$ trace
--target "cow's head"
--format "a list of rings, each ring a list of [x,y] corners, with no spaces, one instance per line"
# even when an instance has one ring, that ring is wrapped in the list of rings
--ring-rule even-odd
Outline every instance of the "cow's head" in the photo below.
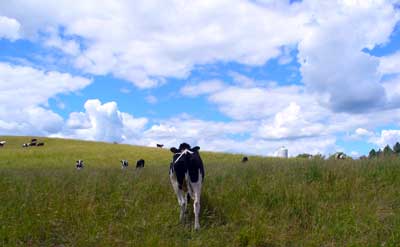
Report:
[[[193,147],[195,148],[191,148],[189,144],[185,143],[181,143],[178,149],[174,147],[173,146],[170,150],[173,154],[173,158],[172,163],[175,164],[182,164],[193,159],[193,154],[198,152],[200,149],[200,147],[198,146]]]

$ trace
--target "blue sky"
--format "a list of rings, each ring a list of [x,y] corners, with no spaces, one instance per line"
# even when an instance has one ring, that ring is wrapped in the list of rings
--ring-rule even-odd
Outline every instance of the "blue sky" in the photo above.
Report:
[[[195,1],[190,4],[165,1],[116,1],[99,5],[93,0],[86,0],[78,6],[62,0],[58,3],[42,0],[42,5],[19,0],[0,4],[0,100],[3,107],[0,111],[0,135],[34,135],[129,143],[150,146],[160,143],[173,147],[184,141],[201,146],[203,150],[265,155],[272,155],[281,146],[287,146],[291,155],[302,153],[314,153],[330,154],[341,150],[356,157],[368,153],[371,148],[379,148],[400,141],[400,12],[397,1],[332,1],[323,3],[319,1]]]

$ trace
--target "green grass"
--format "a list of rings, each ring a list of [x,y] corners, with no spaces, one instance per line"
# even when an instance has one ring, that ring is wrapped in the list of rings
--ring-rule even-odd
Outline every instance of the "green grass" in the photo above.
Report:
[[[168,177],[168,171],[171,155],[168,150],[125,145],[57,139],[39,138],[46,143],[44,147],[21,148],[21,144],[28,141],[31,137],[0,137],[8,142],[5,147],[0,149],[0,246],[382,246],[400,246],[400,160],[332,161],[297,159],[277,159],[257,157],[249,157],[249,163],[241,164],[241,155],[201,152],[206,171],[201,203],[202,207],[200,221],[202,228],[199,232],[193,231],[193,215],[191,204],[186,224],[179,224],[179,208]],[[141,158],[146,160],[145,168],[139,172],[134,169],[135,161]],[[86,166],[84,170],[76,172],[74,164],[77,159],[84,159]],[[131,163],[127,171],[121,171],[119,159],[128,159]]]

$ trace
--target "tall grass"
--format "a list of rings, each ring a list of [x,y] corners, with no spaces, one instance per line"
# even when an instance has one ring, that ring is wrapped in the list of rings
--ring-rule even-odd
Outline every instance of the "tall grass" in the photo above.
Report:
[[[9,142],[0,151],[0,246],[203,246],[400,246],[400,160],[331,161],[298,159],[279,159],[256,157],[249,157],[249,162],[242,164],[240,155],[201,152],[206,171],[201,204],[200,231],[194,232],[192,206],[185,224],[179,223],[179,208],[168,178],[168,171],[171,155],[168,150],[125,145],[57,139],[45,139],[45,147],[22,148],[21,144],[28,141],[29,137],[1,137]],[[141,158],[146,160],[145,168],[139,172],[134,169],[134,162]],[[77,159],[83,159],[87,167],[78,172],[74,166]],[[129,159],[130,167],[126,170],[121,170],[119,159]]]

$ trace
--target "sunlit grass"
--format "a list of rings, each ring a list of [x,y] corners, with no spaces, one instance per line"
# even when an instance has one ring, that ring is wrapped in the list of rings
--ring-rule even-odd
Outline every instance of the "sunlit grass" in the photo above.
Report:
[[[8,142],[0,151],[0,246],[130,246],[342,246],[399,246],[400,240],[400,160],[332,161],[297,159],[284,160],[249,156],[249,162],[242,164],[240,155],[201,152],[206,171],[202,197],[202,209],[200,221],[202,228],[198,233],[193,230],[192,206],[186,224],[178,223],[179,212],[178,205],[168,178],[168,170],[171,157],[169,150],[126,145],[56,139],[44,139],[45,147],[21,148],[22,143],[29,141],[29,137],[0,137]],[[141,158],[146,160],[145,168],[141,171],[135,171],[135,161]],[[86,167],[81,171],[75,170],[75,161],[79,159],[84,159]],[[121,170],[120,159],[130,160],[130,167],[126,170]]]

